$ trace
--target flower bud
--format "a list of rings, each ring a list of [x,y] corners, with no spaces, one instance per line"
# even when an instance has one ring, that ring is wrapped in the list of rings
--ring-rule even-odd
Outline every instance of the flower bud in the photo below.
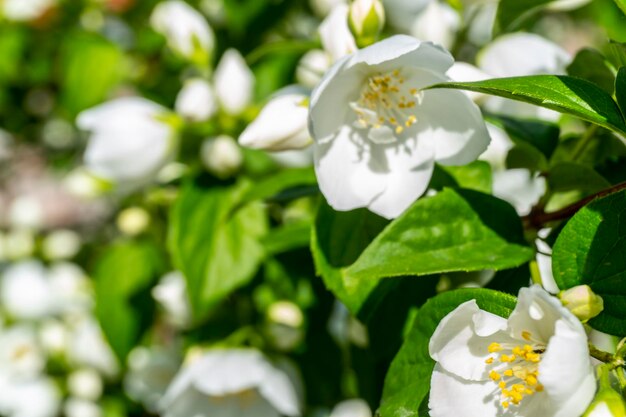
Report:
[[[199,122],[206,121],[216,113],[217,109],[217,100],[212,87],[208,82],[200,78],[197,78],[186,81],[183,87],[176,98],[175,108],[177,113],[187,119],[194,122]]]
[[[301,309],[295,304],[288,301],[280,301],[272,304],[267,312],[267,324],[266,329],[269,339],[278,350],[285,351],[290,351],[297,347],[301,342],[304,336],[303,327],[304,319]]]
[[[351,31],[354,36],[358,46],[361,48],[371,45],[376,41],[385,24],[385,16],[384,9],[380,0],[354,0],[350,6],[348,19],[348,23]]]
[[[323,48],[335,62],[340,59],[345,55],[350,54],[356,51],[357,45],[349,27],[348,20],[349,9],[347,5],[338,3],[320,25],[318,30]]]
[[[593,401],[583,416],[584,417],[622,417],[626,416],[626,405],[623,397],[611,387],[609,371],[606,367],[601,367],[598,369],[599,375],[599,389]]]
[[[218,177],[225,178],[231,176],[237,172],[243,162],[243,155],[235,140],[231,136],[222,135],[215,138],[205,140],[201,148],[201,160],[206,169]]]
[[[223,109],[228,113],[232,115],[237,115],[243,112],[247,106],[251,103],[253,97],[254,81],[255,83],[254,75],[246,63],[242,55],[236,49],[228,49],[224,53],[216,68],[214,76],[215,91],[218,99]]]
[[[129,236],[136,236],[144,232],[150,224],[150,215],[145,209],[138,207],[131,207],[123,210],[117,217],[117,226],[121,232]]]
[[[603,301],[601,297],[594,293],[590,287],[586,285],[580,285],[563,291],[559,294],[559,297],[566,308],[567,308],[578,318],[583,322],[587,321],[601,313],[604,307]]]

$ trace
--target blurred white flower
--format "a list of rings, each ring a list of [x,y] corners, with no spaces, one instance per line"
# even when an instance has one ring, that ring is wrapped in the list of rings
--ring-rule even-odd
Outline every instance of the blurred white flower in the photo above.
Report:
[[[60,321],[53,319],[46,319],[41,325],[38,332],[39,342],[41,346],[46,352],[49,355],[55,356],[58,355],[64,355],[66,351],[68,342],[68,333],[65,325]]]
[[[6,19],[14,21],[31,21],[43,16],[45,12],[52,8],[56,5],[58,0],[4,0],[0,5],[1,11],[0,15],[4,16]]]
[[[52,287],[48,279],[46,268],[39,261],[31,260],[26,260],[11,265],[6,269],[2,275],[0,283],[0,299],[5,310],[13,317],[17,319],[41,319],[56,312],[57,306]]]
[[[45,257],[51,260],[60,260],[73,258],[79,251],[81,247],[81,237],[77,232],[67,229],[60,229],[52,232],[46,236],[42,243],[42,251]]]
[[[487,123],[487,127],[491,138],[491,141],[487,149],[480,155],[479,159],[490,163],[494,171],[500,171],[506,169],[506,159],[509,151],[513,148],[514,144],[506,132],[502,129],[492,124]]]
[[[319,32],[323,48],[331,57],[333,62],[357,50],[356,42],[352,34],[348,25],[348,18],[349,8],[346,4],[340,3],[333,8],[331,12],[324,20],[319,27]]]
[[[9,210],[9,220],[12,226],[17,228],[38,229],[42,227],[44,223],[44,209],[38,199],[29,195],[22,195],[24,196],[19,196],[12,201]]]
[[[22,324],[3,329],[0,333],[0,374],[8,377],[12,380],[16,381],[20,379],[35,377],[44,370],[46,360],[37,340],[37,334],[33,326]]]
[[[19,228],[17,229],[13,229],[4,234],[2,254],[6,259],[13,260],[23,259],[29,257],[33,254],[35,245],[35,239],[33,231],[26,229]]]
[[[167,109],[151,101],[137,97],[125,97],[113,100],[80,113],[77,119],[78,126],[82,129],[91,132],[85,153],[85,163],[88,169],[96,175],[116,183],[120,186],[130,187],[150,181],[158,171],[162,167],[171,159],[176,150],[176,134],[175,127],[164,119],[171,115]]]
[[[298,394],[290,375],[267,360],[260,352],[249,349],[233,349],[231,350],[212,350],[183,367],[169,387],[160,404],[163,417],[186,417],[192,415],[196,417],[211,417],[219,415],[231,415],[241,417],[262,417],[301,416]]]
[[[56,417],[60,411],[61,399],[61,392],[51,379],[44,377],[40,377],[25,379],[11,379],[7,380],[0,376],[0,411],[3,416],[10,417]]]
[[[158,403],[161,399],[180,368],[181,360],[174,350],[161,347],[136,347],[130,353],[128,357],[128,364],[129,370],[126,375],[124,381],[124,388],[129,397],[138,402],[142,403],[146,409],[153,413],[158,412]]]
[[[194,122],[200,122],[205,121],[212,117],[218,110],[218,105],[216,96],[210,83],[202,78],[195,78],[185,81],[183,87],[176,98],[175,109],[178,114]]]
[[[116,357],[107,342],[97,321],[90,317],[82,317],[70,330],[69,345],[67,351],[68,360],[72,364],[79,366],[91,367],[96,369],[106,376],[115,376],[119,371],[119,366]]]
[[[528,215],[532,208],[546,192],[546,179],[536,174],[532,174],[529,170],[521,168],[501,171],[495,171],[493,174],[493,195],[506,201],[513,205],[520,216]]]
[[[446,89],[422,90],[426,86],[448,80],[445,73],[453,63],[453,57],[442,48],[404,35],[396,35],[359,51],[339,61],[329,70],[320,84],[312,93],[309,118],[309,130],[315,140],[314,149],[316,175],[322,192],[331,206],[342,211],[363,207],[387,218],[397,217],[425,192],[431,177],[435,162],[445,165],[461,165],[474,161],[488,146],[489,136],[479,109],[467,96],[460,92]]]
[[[183,328],[187,326],[191,323],[191,308],[187,293],[186,281],[182,273],[178,271],[172,271],[162,277],[159,283],[152,290],[152,296],[163,308],[165,312],[165,317],[167,321],[176,326]]]
[[[67,417],[103,417],[103,411],[99,405],[91,401],[79,398],[68,398],[63,407],[64,415]]]
[[[150,215],[147,210],[141,207],[128,207],[121,211],[117,217],[116,222],[118,229],[124,234],[128,236],[136,236],[146,231],[150,225],[151,221]]]
[[[50,265],[48,272],[48,278],[50,286],[55,302],[57,311],[64,314],[81,313],[89,311],[93,306],[93,297],[91,285],[91,281],[87,278],[83,270],[76,264],[69,262],[57,262]]]
[[[232,137],[225,135],[217,136],[219,137],[206,139],[201,146],[200,155],[202,163],[208,171],[219,177],[225,178],[233,175],[239,170],[243,162],[243,157],[242,152],[236,141]]]
[[[313,49],[303,55],[298,64],[296,71],[296,79],[299,84],[308,88],[314,88],[319,82],[324,74],[332,64],[332,59],[325,51],[318,49]]]
[[[96,370],[89,368],[82,368],[73,371],[68,375],[67,382],[68,391],[71,395],[82,399],[95,401],[101,397],[103,392],[103,383],[102,378]]]
[[[158,3],[152,13],[150,21],[154,30],[164,35],[170,48],[190,61],[200,65],[207,65],[214,49],[215,37],[213,31],[204,17],[196,10],[185,2],[178,0],[171,0]]]
[[[427,41],[431,41],[446,48],[451,48],[455,41],[457,33],[461,26],[461,18],[457,11],[444,2],[438,1],[431,1],[422,12],[418,14],[410,30],[410,34],[421,40]]]
[[[307,128],[309,96],[305,90],[289,87],[277,92],[275,96],[270,99],[253,122],[248,125],[239,138],[239,143],[243,146],[255,149],[262,149],[270,151],[280,151],[307,148],[312,142]]]
[[[81,167],[70,171],[65,178],[63,184],[65,188],[71,195],[85,199],[93,199],[102,195],[111,189],[111,184],[107,181],[97,177],[86,169]]]
[[[370,408],[367,402],[361,399],[353,399],[349,400],[346,400],[336,405],[333,409],[329,417],[371,417],[372,413]]]
[[[234,115],[240,114],[251,102],[253,94],[254,82],[254,75],[247,65],[244,59],[238,51],[234,49],[229,49],[224,52],[215,70],[214,79],[215,91],[218,99],[223,109],[228,113]]]
[[[409,33],[413,27],[417,18],[428,6],[431,2],[439,0],[383,0],[383,2],[389,23],[395,28],[402,32]]]

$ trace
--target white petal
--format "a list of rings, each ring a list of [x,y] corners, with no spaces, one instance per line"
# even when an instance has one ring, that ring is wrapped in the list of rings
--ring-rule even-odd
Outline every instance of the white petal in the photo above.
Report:
[[[487,129],[491,138],[489,145],[486,151],[482,153],[478,159],[489,162],[494,170],[504,170],[506,166],[506,160],[509,150],[515,145],[509,137],[507,133],[502,129],[490,123],[486,123]]]
[[[244,59],[238,51],[234,49],[228,49],[223,55],[215,71],[214,77],[216,94],[222,105],[227,112],[234,115],[240,114],[250,103],[252,99],[254,83],[254,76],[252,72],[248,67]]]
[[[302,104],[308,100],[308,95],[287,93],[278,95],[270,100],[263,108],[257,117],[244,131],[239,138],[239,143],[244,146],[256,149],[263,149],[271,151],[279,151],[305,148],[310,145],[311,139],[307,128],[308,112],[308,106]]]
[[[348,15],[349,9],[346,4],[340,3],[335,6],[319,27],[319,32],[324,50],[332,57],[333,62],[357,50],[356,42],[348,26]]]
[[[529,213],[533,207],[546,192],[546,182],[544,177],[534,176],[526,169],[521,168],[519,169],[513,169],[502,171],[495,171],[493,174],[493,194],[514,206],[519,215],[525,215]]]
[[[590,361],[587,338],[581,323],[577,322],[577,326],[573,326],[570,320],[558,320],[555,325],[555,332],[548,345],[539,366],[539,380],[544,386],[545,391],[552,404],[554,417],[570,417],[579,416],[586,410],[593,398],[596,390],[596,383],[593,369]]]
[[[435,150],[435,158],[438,163],[445,165],[463,165],[475,160],[487,149],[490,139],[486,126],[479,109],[466,95],[459,91],[440,89],[442,90],[425,90],[422,103],[418,107],[417,113],[418,123],[418,137],[420,141],[425,141]]]
[[[489,344],[494,341],[502,342],[500,335],[495,338],[494,334],[506,328],[506,320],[487,312],[480,310],[475,300],[471,300],[462,304],[446,316],[438,325],[429,342],[429,354],[445,370],[465,380],[479,381],[488,379],[488,366],[484,361],[491,355],[488,350]],[[485,336],[492,337],[482,337],[478,334]]]
[[[584,337],[585,333],[581,323],[572,313],[563,306],[559,300],[548,293],[538,285],[534,285],[528,288],[522,288],[519,293],[518,302],[514,310],[509,317],[509,326],[513,337],[523,341],[523,332],[529,332],[532,340],[547,344],[550,339],[554,334],[557,321],[563,320],[569,323],[570,327],[581,333]]]
[[[402,32],[409,32],[416,19],[428,5],[437,0],[383,0],[386,15],[390,24]]]
[[[486,45],[493,37],[493,31],[499,0],[479,0],[476,5],[467,8],[465,15],[466,17],[471,16],[471,23],[467,35],[469,40],[476,45]]]
[[[343,401],[335,406],[332,411],[329,417],[371,417],[372,413],[370,408],[367,402],[361,399],[352,399]]]
[[[477,59],[478,65],[481,70],[496,77],[506,77],[545,74],[564,74],[566,67],[571,60],[571,55],[558,45],[537,35],[528,33],[515,33],[502,36],[491,43],[480,52]]]
[[[431,379],[431,385],[429,401],[430,417],[494,417],[502,415],[502,409],[500,405],[500,396],[495,383],[490,380],[486,382],[473,382],[465,380],[445,371],[441,365],[436,364]]]
[[[194,386],[201,392],[215,396],[220,396],[235,393],[259,386],[267,375],[269,363],[258,351],[244,349],[220,350],[209,352],[202,358],[202,362],[190,364],[195,375]]]
[[[558,0],[548,4],[547,9],[555,11],[567,11],[576,9],[581,7],[591,2],[591,0]]]
[[[432,1],[420,15],[416,19],[411,29],[411,34],[420,40],[431,41],[446,48],[451,48],[455,40],[456,34],[460,27],[461,20],[458,13],[446,3],[438,1]]]
[[[298,396],[293,383],[286,372],[272,365],[268,369],[264,379],[259,387],[260,394],[277,410],[283,415],[295,417],[300,416],[300,404]]]

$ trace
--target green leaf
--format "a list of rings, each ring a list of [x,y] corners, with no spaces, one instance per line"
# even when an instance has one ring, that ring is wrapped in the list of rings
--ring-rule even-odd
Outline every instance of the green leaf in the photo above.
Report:
[[[26,34],[21,27],[4,26],[0,30],[0,84],[11,82],[15,80],[19,74],[19,69],[22,62],[24,49],[26,42]]]
[[[621,111],[623,115],[626,115],[626,67],[621,67],[618,72],[615,82],[615,94],[617,102]]]
[[[492,173],[491,166],[486,161],[475,161],[467,165],[459,166],[440,166],[440,168],[448,174],[454,180],[454,184],[450,184],[450,185],[482,192],[490,194],[492,191]]]
[[[560,131],[559,126],[553,123],[537,120],[522,120],[502,115],[488,114],[485,118],[491,123],[505,130],[512,140],[517,143],[528,143],[540,151],[548,159],[551,157],[559,142]]]
[[[548,165],[545,155],[535,148],[527,143],[519,143],[509,150],[506,160],[506,166],[510,169],[523,168],[528,169],[534,172],[546,170]]]
[[[607,64],[606,59],[599,51],[589,48],[584,48],[579,51],[574,59],[567,68],[567,73],[572,76],[585,79],[594,83],[610,94],[613,94],[614,88],[614,74]]]
[[[270,256],[289,251],[295,249],[308,247],[310,243],[311,222],[307,221],[301,221],[294,223],[290,223],[275,229],[272,229],[262,240],[266,256]]]
[[[564,290],[582,284],[588,284],[604,301],[604,311],[589,323],[594,329],[620,336],[626,336],[626,256],[626,224],[623,220],[626,213],[626,190],[593,201],[579,211],[566,225],[560,234],[553,248],[553,267],[554,277],[559,287]]]
[[[565,114],[569,114],[598,125],[625,134],[626,128],[622,115],[617,105],[610,95],[596,85],[588,81],[567,76],[545,75],[491,79],[482,81],[461,83],[453,82],[438,84],[429,88],[452,88],[473,91],[498,96],[529,103],[554,110]]]
[[[496,16],[496,21],[494,31],[495,33],[508,32],[519,29],[526,19],[530,17],[548,3],[555,0],[501,0],[499,4]]]
[[[431,376],[435,363],[429,355],[428,346],[431,337],[439,323],[445,316],[461,304],[470,300],[475,299],[480,308],[502,317],[507,318],[515,307],[516,300],[513,296],[487,289],[462,289],[443,293],[433,298],[421,307],[417,313],[412,329],[392,363],[386,376],[379,415],[383,417],[416,417],[420,415],[420,407],[427,398],[429,390]]]
[[[612,40],[610,40],[608,47],[608,53],[607,55],[610,61],[616,69],[626,66],[626,44]]]
[[[81,111],[98,104],[107,98],[112,88],[121,81],[124,64],[122,51],[114,44],[101,37],[93,35],[80,34],[69,38],[63,49],[61,61],[62,71],[62,78],[60,82],[62,87],[61,98],[64,105],[73,116]]]
[[[607,180],[594,170],[588,166],[580,164],[568,162],[565,162],[554,165],[547,174],[548,183],[551,191],[556,192],[565,192],[577,190],[582,192],[588,195],[610,187],[611,185]]]
[[[264,256],[264,250],[261,241],[267,230],[267,220],[265,210],[261,203],[255,202],[240,207],[241,198],[250,190],[250,183],[243,180],[235,184],[221,183],[208,176],[200,176],[190,180],[183,188],[170,214],[170,226],[168,234],[168,243],[175,265],[186,276],[188,292],[195,319],[200,320],[207,314],[211,307],[235,290],[249,282],[255,274]]]
[[[626,0],[614,0],[616,4],[625,15],[626,13]]]
[[[147,320],[151,320],[151,313],[152,307],[150,295],[146,293],[151,285],[162,271],[162,255],[151,243],[129,243],[116,244],[107,249],[97,261],[94,272],[96,300],[96,306],[95,311],[104,333],[117,357],[124,363],[126,356],[138,342],[144,329],[148,326]]]
[[[276,174],[258,182],[246,192],[242,199],[241,204],[245,204],[256,200],[267,199],[274,197],[285,190],[299,186],[306,186],[317,185],[317,180],[313,168],[300,168],[298,169],[290,169],[284,170]]]
[[[445,189],[435,196],[421,199],[378,234],[384,224],[367,212],[336,213],[329,209],[320,210],[312,238],[312,247],[316,265],[326,284],[347,307],[355,313],[364,314],[361,310],[378,300],[370,300],[374,291],[379,285],[384,285],[385,278],[411,276],[423,276],[446,272],[509,269],[520,265],[533,258],[533,252],[525,243],[520,219],[509,204],[493,197],[473,191]]]

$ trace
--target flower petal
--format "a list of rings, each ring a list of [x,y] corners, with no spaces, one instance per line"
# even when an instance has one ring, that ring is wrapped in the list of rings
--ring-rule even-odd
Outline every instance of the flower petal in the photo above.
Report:
[[[502,409],[499,403],[500,397],[496,385],[493,381],[479,382],[468,381],[446,371],[441,365],[436,364],[431,379],[431,387],[429,401],[430,417],[494,417],[502,415]]]
[[[539,366],[539,380],[544,386],[545,391],[552,404],[554,417],[569,417],[582,415],[592,400],[596,391],[596,382],[589,354],[587,337],[579,321],[575,327],[569,320],[558,320],[555,325],[555,332],[548,345]]]
[[[459,91],[440,89],[442,90],[428,90],[424,92],[423,102],[419,105],[417,114],[418,122],[418,136],[420,141],[427,141],[429,147],[433,148],[435,152],[435,160],[439,163],[445,165],[463,165],[475,160],[486,150],[490,141],[490,137],[479,109],[466,95]]]
[[[494,334],[506,327],[506,320],[487,312],[480,310],[475,300],[471,300],[462,304],[446,316],[438,325],[429,342],[429,354],[444,370],[468,381],[479,381],[488,379],[487,365],[485,361],[490,355],[488,348],[489,344],[494,341],[502,342],[502,337],[494,337]],[[501,334],[506,340],[506,334]]]

